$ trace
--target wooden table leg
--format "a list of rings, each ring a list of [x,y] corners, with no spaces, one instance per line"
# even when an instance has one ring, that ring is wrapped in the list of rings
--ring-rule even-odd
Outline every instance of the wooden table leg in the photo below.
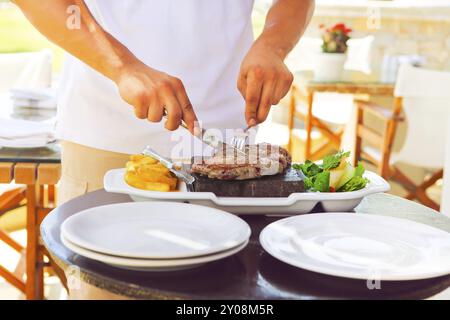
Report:
[[[312,132],[312,119],[313,115],[312,112],[313,102],[314,92],[312,91],[308,91],[307,96],[307,109],[305,121],[306,132],[305,151],[305,160],[306,160],[310,159],[311,153],[311,148],[312,140],[311,136]]]
[[[40,188],[37,184],[37,164],[29,163],[16,163],[14,170],[14,175],[16,183],[27,185],[26,193],[27,205],[27,237],[26,260],[26,278],[27,276],[25,293],[27,299],[32,300],[43,299],[43,259],[38,247],[39,243],[39,235],[38,212],[40,193]]]
[[[34,300],[43,299],[43,277],[42,258],[38,248],[39,242],[37,207],[37,202],[39,195],[40,188],[35,185],[27,185],[27,240],[26,263],[27,267],[26,298],[29,300]]]

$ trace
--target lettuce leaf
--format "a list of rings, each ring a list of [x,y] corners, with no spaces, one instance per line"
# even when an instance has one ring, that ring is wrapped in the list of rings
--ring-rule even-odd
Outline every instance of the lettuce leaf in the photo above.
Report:
[[[367,185],[368,181],[368,179],[364,178],[361,176],[355,176],[350,180],[337,191],[339,192],[343,192],[356,191],[362,189]]]
[[[359,163],[358,161],[358,164],[356,168],[355,167],[355,171],[354,176],[357,177],[357,176],[362,177],[365,171],[365,169],[360,161]]]
[[[314,187],[314,178],[312,177],[305,177],[304,181],[304,185],[306,190],[312,190]]]
[[[355,191],[362,189],[367,185],[368,181],[368,179],[362,177],[365,171],[365,169],[360,161],[355,169],[355,171],[354,176],[345,184],[340,188],[336,191],[340,192],[344,192]]]
[[[315,176],[313,187],[313,191],[322,192],[329,192],[330,190],[330,172],[328,171],[324,171],[319,173]]]
[[[293,168],[297,170],[301,170],[305,176],[310,178],[315,176],[319,173],[323,171],[321,167],[313,162],[309,160],[308,159],[305,163],[301,164],[295,164],[294,163]]]
[[[341,151],[333,155],[329,155],[324,158],[322,166],[323,170],[329,170],[338,167],[342,159],[342,158],[346,158],[350,156],[350,152],[345,152]]]

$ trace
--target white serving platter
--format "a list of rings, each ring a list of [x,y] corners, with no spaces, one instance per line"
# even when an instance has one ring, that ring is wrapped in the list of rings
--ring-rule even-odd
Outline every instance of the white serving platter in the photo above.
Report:
[[[426,279],[450,274],[450,234],[446,232],[427,225],[408,220],[385,216],[347,213],[321,213],[312,215],[295,216],[279,220],[267,226],[260,234],[260,242],[263,248],[272,256],[286,263],[303,269],[334,276],[357,279],[387,281],[400,281]]]
[[[301,214],[309,213],[320,201],[325,211],[330,212],[345,212],[352,211],[361,201],[367,195],[389,191],[391,187],[383,178],[372,172],[366,172],[365,175],[370,181],[365,188],[357,191],[338,193],[322,193],[314,192],[294,193],[287,197],[260,198],[258,197],[251,198],[247,197],[219,197],[211,192],[188,192],[186,186],[182,181],[178,191],[170,192],[147,191],[132,187],[126,183],[124,179],[125,169],[114,169],[107,172],[104,177],[104,187],[106,191],[116,193],[129,194],[134,201],[163,201],[182,202],[201,205],[219,209],[236,214],[284,215]]]

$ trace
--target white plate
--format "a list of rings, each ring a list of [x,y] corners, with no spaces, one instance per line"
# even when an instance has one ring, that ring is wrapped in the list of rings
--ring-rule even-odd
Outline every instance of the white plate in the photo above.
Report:
[[[287,218],[275,222],[266,227],[260,234],[260,242],[264,249],[275,258],[294,266],[319,273],[348,278],[378,280],[413,280],[431,278],[450,274],[450,233],[422,224],[408,220],[384,216],[349,213],[324,213],[322,214],[306,215]]]
[[[381,177],[371,172],[366,172],[365,175],[370,181],[364,189],[352,192],[334,193],[319,193],[315,192],[293,193],[289,197],[279,198],[256,198],[234,197],[217,197],[214,193],[208,192],[188,192],[184,183],[180,183],[180,190],[175,192],[162,192],[141,190],[130,186],[124,180],[125,169],[115,169],[107,172],[104,178],[104,189],[109,192],[128,194],[136,201],[175,201],[192,203],[224,210],[237,214],[263,214],[280,215],[309,213],[320,201],[325,211],[334,212],[351,211],[356,207],[365,196],[376,193],[385,192],[390,189],[389,184]],[[224,181],[224,187],[226,187],[226,181]]]
[[[136,259],[113,256],[99,253],[82,248],[72,243],[61,235],[61,241],[67,248],[76,253],[87,258],[98,261],[120,268],[144,271],[174,271],[197,267],[201,265],[228,257],[235,254],[245,248],[249,240],[247,240],[242,244],[230,250],[224,251],[217,254],[202,256],[203,257],[180,259],[165,259],[161,260],[145,259]]]
[[[55,140],[51,141],[43,142],[39,142],[33,143],[35,142],[17,144],[13,141],[8,141],[1,139],[0,140],[0,148],[19,149],[35,149],[48,147],[51,144],[55,142]]]
[[[66,239],[79,246],[89,250],[111,255],[133,258],[162,259],[175,259],[193,257],[216,253],[231,249],[245,242],[250,237],[251,229],[245,221],[232,214],[212,208],[181,203],[159,202],[134,202],[109,205],[92,208],[81,212],[70,217],[61,225],[61,232]]]

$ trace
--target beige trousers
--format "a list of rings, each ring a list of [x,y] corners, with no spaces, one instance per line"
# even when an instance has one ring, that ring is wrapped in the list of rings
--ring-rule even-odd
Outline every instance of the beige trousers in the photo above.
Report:
[[[58,203],[61,204],[67,201],[92,191],[98,190],[103,188],[103,177],[108,170],[119,168],[123,168],[128,160],[129,155],[125,154],[106,151],[88,147],[67,141],[62,141],[62,172],[58,196]]]

